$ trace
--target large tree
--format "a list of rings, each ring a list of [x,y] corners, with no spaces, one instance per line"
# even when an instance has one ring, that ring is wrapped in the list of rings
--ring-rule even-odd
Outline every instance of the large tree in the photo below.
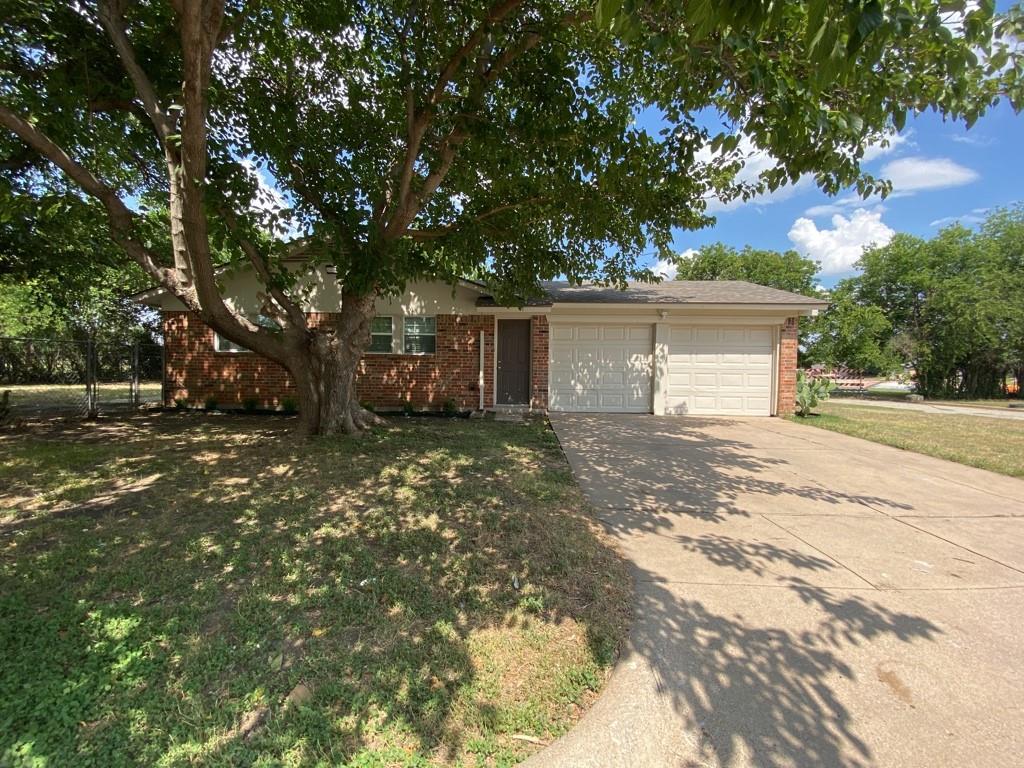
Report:
[[[750,194],[810,175],[829,193],[851,184],[863,193],[886,189],[884,182],[860,173],[863,148],[902,126],[908,112],[933,108],[970,124],[1003,94],[1018,106],[1024,67],[1014,48],[1022,30],[1020,10],[996,15],[992,4],[829,0],[707,3],[525,0],[385,0],[326,3],[206,0],[65,2],[59,0],[3,0],[0,10],[0,121],[10,133],[0,140],[0,171],[17,193],[85,194],[101,205],[111,237],[136,264],[222,335],[286,366],[297,383],[304,431],[360,431],[373,418],[355,402],[354,376],[368,337],[375,296],[399,291],[410,278],[476,276],[510,301],[530,295],[540,278],[607,279],[650,276],[636,262],[651,246],[666,255],[674,228],[704,227],[706,199]],[[229,308],[218,291],[212,237],[223,226],[263,283],[263,313],[275,321],[272,329]],[[310,328],[296,287],[295,257],[336,264],[342,297],[339,321]],[[753,186],[735,183],[743,137],[779,159]],[[169,208],[169,248],[149,236],[135,201],[162,194]],[[290,207],[278,215],[255,212],[251,203],[257,182],[250,167],[268,171]],[[303,233],[292,246],[258,237],[284,219]],[[640,113],[659,115],[662,129],[649,132],[636,121]]]

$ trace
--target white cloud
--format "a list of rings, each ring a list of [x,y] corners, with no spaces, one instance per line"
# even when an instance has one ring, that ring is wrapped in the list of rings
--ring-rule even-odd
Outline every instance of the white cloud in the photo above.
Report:
[[[880,176],[892,182],[894,192],[910,193],[922,190],[939,189],[961,186],[976,181],[979,177],[978,173],[947,158],[908,157],[894,160],[881,167]]]
[[[823,275],[834,275],[850,271],[861,255],[865,245],[887,245],[896,232],[881,221],[881,211],[858,208],[848,217],[837,213],[832,218],[833,229],[819,229],[811,219],[802,216],[795,221],[787,236],[801,253],[820,263]]]
[[[675,262],[664,259],[658,259],[651,268],[653,273],[662,277],[667,280],[675,280],[677,273],[677,267]],[[679,254],[679,258],[690,258],[697,254],[696,249],[690,248]]]
[[[708,201],[706,212],[712,214],[730,211],[748,205],[768,205],[788,199],[813,186],[813,177],[806,173],[794,183],[786,185],[776,190],[757,194],[746,200],[739,198],[724,202],[714,197]],[[734,178],[734,184],[756,184],[763,172],[773,169],[778,165],[778,160],[768,152],[756,146],[749,136],[741,135],[736,152],[743,161],[743,165]],[[867,163],[889,154],[904,146],[913,146],[911,139],[913,131],[909,130],[903,134],[892,132],[866,146],[860,162]],[[696,161],[704,163],[711,163],[722,158],[713,154],[707,144],[696,153]]]
[[[991,137],[977,135],[963,134],[958,134],[950,137],[954,142],[981,147],[993,145],[994,141]]]
[[[775,168],[778,163],[777,159],[766,151],[756,146],[750,137],[744,134],[740,138],[736,151],[736,157],[730,155],[728,160],[741,159],[743,164],[732,181],[737,185],[755,185],[759,180],[761,173]],[[749,204],[767,205],[788,198],[796,192],[796,187],[804,183],[806,179],[799,179],[796,185],[788,185],[774,191],[757,194],[746,200],[739,198],[724,202],[716,197],[709,199],[705,212],[712,214],[734,210]],[[697,162],[708,164],[721,161],[722,157],[712,152],[709,144],[705,144],[696,154]]]
[[[906,146],[917,146],[911,139],[913,135],[913,130],[909,129],[903,133],[891,132],[880,139],[867,145],[864,150],[864,153],[861,159],[861,163],[868,163],[878,158],[896,151],[901,147]]]
[[[882,212],[881,204],[877,201],[866,200],[856,193],[852,193],[842,197],[836,198],[830,203],[811,206],[804,211],[804,216],[811,217],[829,216],[844,213],[853,208],[868,208]]]
[[[966,226],[980,223],[985,220],[985,215],[989,210],[989,208],[975,208],[969,212],[959,216],[949,216],[940,218],[930,222],[929,226],[941,228],[955,223],[959,223]]]

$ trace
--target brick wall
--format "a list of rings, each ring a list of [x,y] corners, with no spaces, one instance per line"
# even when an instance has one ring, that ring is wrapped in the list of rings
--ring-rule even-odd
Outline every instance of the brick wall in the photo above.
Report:
[[[798,317],[791,317],[786,320],[780,331],[780,337],[777,414],[781,416],[793,413],[795,409],[796,383],[798,348]]]
[[[357,389],[360,399],[380,408],[398,408],[408,399],[417,407],[441,409],[446,400],[454,400],[459,409],[476,409],[479,404],[479,357],[480,331],[485,333],[484,351],[485,405],[491,406],[494,395],[494,324],[492,316],[438,315],[436,319],[436,353],[431,355],[370,354],[363,358],[357,378]],[[165,338],[165,399],[168,406],[181,397],[194,406],[202,406],[208,398],[214,398],[220,407],[241,407],[250,397],[266,408],[280,407],[284,398],[295,398],[294,384],[285,368],[256,354],[217,352],[214,347],[214,332],[189,312],[165,312],[163,317]],[[311,325],[329,321],[333,314],[309,314]]]
[[[531,319],[531,397],[530,404],[532,409],[546,410],[548,402],[549,327],[546,315],[533,315]]]

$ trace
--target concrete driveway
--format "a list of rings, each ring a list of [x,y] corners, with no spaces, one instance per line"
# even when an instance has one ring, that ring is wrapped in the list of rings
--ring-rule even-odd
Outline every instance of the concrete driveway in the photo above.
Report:
[[[533,766],[1020,766],[1024,747],[1024,487],[1022,481],[776,419],[561,415],[551,419],[577,479],[635,570],[635,617],[630,642],[604,694],[576,729],[526,763]]]

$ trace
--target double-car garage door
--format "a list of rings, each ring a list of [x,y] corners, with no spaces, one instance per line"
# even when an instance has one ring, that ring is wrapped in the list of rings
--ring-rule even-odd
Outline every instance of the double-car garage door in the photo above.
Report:
[[[666,340],[667,364],[663,370],[666,413],[708,415],[771,415],[773,336],[771,327],[692,325],[671,325]],[[597,412],[651,412],[653,404],[654,378],[654,325],[552,323],[550,333],[550,360],[549,407],[556,411]]]

